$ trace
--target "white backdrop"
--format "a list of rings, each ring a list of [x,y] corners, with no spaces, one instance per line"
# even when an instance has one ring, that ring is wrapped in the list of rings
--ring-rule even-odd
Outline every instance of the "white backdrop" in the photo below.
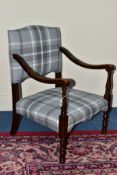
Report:
[[[7,110],[11,110],[12,107],[11,100],[10,73],[9,68],[8,45],[7,30],[19,28],[24,26],[33,24],[53,26],[58,26],[61,28],[62,36],[62,44],[66,47],[79,58],[87,62],[96,64],[103,63],[114,63],[117,67],[117,0],[64,0],[10,0],[0,0],[0,110],[2,111]],[[64,64],[63,68],[65,77],[72,77],[78,81],[76,86],[80,89],[91,91],[103,95],[104,93],[104,85],[106,78],[106,73],[103,71],[93,71],[85,70],[74,65],[64,57]],[[41,84],[29,79],[23,83],[24,90],[23,92],[24,96],[42,90],[52,86],[49,85]],[[114,97],[113,102],[113,106],[117,106],[117,72],[115,72],[114,77],[114,86],[113,93]],[[29,84],[32,83],[32,85]]]

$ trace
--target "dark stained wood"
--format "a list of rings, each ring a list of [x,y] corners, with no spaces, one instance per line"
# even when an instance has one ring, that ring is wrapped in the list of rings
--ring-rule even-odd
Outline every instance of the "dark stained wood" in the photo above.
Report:
[[[19,83],[15,84],[12,84],[12,100],[13,108],[13,112],[12,116],[13,114],[12,125],[10,133],[11,135],[15,135],[18,129],[20,121],[20,117],[16,112],[16,102],[19,101],[20,98],[22,98],[22,91],[21,84],[17,84]]]
[[[112,96],[113,82],[113,74],[115,70],[116,69],[114,65],[111,65],[106,68],[107,74],[107,79],[105,88],[105,92],[104,97],[108,102],[108,110],[110,110],[112,105]]]
[[[27,73],[29,76],[30,77],[40,82],[51,84],[55,84],[62,87],[63,86],[69,86],[70,82],[68,79],[58,78],[50,78],[42,76],[33,70],[26,62],[21,56],[17,54],[13,54],[13,57],[21,66]]]
[[[115,69],[115,66],[111,64],[105,64],[95,65],[89,64],[80,60],[73,55],[70,51],[63,47],[60,47],[60,51],[68,57],[66,58],[68,58],[74,63],[77,65],[78,65],[84,68],[91,69],[105,69],[108,70],[106,69],[110,70]]]
[[[108,106],[107,111],[104,112],[103,117],[102,129],[102,133],[105,134],[107,133],[108,123],[109,115],[112,105],[112,100],[113,94],[112,96],[113,82],[113,75],[115,68],[115,66],[114,65],[110,65],[110,67],[106,68],[107,74],[107,79],[105,88],[105,92],[104,97],[108,102]]]
[[[67,145],[67,140],[68,136],[67,131],[68,120],[67,111],[67,105],[66,94],[66,90],[67,86],[69,86],[71,82],[73,85],[74,80],[68,79],[64,79],[60,77],[62,77],[62,73],[57,73],[56,72],[55,79],[45,77],[40,75],[31,68],[25,61],[22,57],[16,54],[13,55],[13,56],[16,60],[22,67],[27,73],[29,76],[36,80],[41,82],[50,84],[54,84],[58,87],[61,87],[62,89],[62,103],[60,119],[59,129],[60,145],[60,162],[63,163],[65,162],[66,149]],[[16,124],[17,123],[13,122],[14,125],[12,126],[16,126]]]
[[[115,66],[115,65],[110,64],[94,65],[86,63],[80,60],[73,55],[70,51],[63,47],[62,48],[61,46],[60,51],[63,53],[74,63],[84,68],[91,69],[105,69],[107,72],[107,78],[105,92],[104,97],[107,101],[108,102],[108,106],[107,111],[104,111],[103,117],[102,132],[104,134],[108,133],[107,132],[108,123],[109,113],[111,108],[112,102],[112,95],[113,79],[113,74],[116,67]]]
[[[38,81],[45,83],[51,84],[55,84],[56,87],[61,87],[62,89],[62,100],[61,113],[59,117],[59,127],[60,147],[60,160],[59,158],[60,163],[65,163],[65,159],[66,155],[67,144],[70,133],[68,133],[68,124],[67,105],[67,88],[75,85],[75,81],[70,79],[66,79],[62,78],[62,72],[57,73],[55,74],[55,78],[48,78],[40,75],[31,68],[21,56],[17,54],[13,54],[13,58],[20,64],[22,68],[26,71],[29,76],[30,77]],[[106,133],[107,131],[108,122],[109,112],[111,107],[112,97],[112,88],[113,74],[115,67],[115,66],[110,64],[96,65],[89,64],[82,61],[77,58],[72,54],[66,48],[62,47],[61,46],[60,51],[63,53],[74,63],[84,68],[91,69],[104,69],[106,70],[108,75],[107,78],[106,84],[104,97],[108,102],[108,107],[107,111],[104,112],[103,118],[102,133]],[[18,128],[19,124],[19,117],[16,113],[16,102],[20,99],[22,95],[21,88],[21,84],[12,84],[13,100],[13,120],[12,124],[11,133],[13,135],[15,134]]]
[[[60,163],[65,163],[66,150],[67,146],[68,132],[67,134],[68,127],[68,123],[67,108],[67,99],[66,92],[67,88],[65,87],[63,87],[62,90],[62,100],[61,111],[61,115],[59,117],[59,129],[60,145]]]
[[[56,79],[60,78],[61,80],[62,76],[62,72],[58,72],[60,73],[55,73],[55,79]],[[55,87],[60,87],[60,86],[56,84]]]
[[[60,78],[62,78],[62,73],[60,71],[59,73],[55,73],[55,79]]]
[[[108,110],[104,112],[103,111],[103,116],[102,129],[102,134],[106,134],[107,132],[108,124],[109,116],[109,112],[111,111]]]

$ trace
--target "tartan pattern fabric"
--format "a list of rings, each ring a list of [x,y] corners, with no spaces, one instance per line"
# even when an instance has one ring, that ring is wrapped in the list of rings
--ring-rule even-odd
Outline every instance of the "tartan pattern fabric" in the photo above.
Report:
[[[36,25],[33,25],[14,30],[10,30],[8,31],[9,51],[10,62],[11,70],[11,79],[12,83],[17,83],[21,82],[27,78],[29,77],[26,73],[17,62],[13,59],[12,54],[17,54],[21,55],[30,66],[37,72],[41,75],[45,75],[51,72],[55,72],[56,73],[61,71],[62,67],[62,56],[59,50],[59,48],[61,44],[61,38],[60,29],[57,27],[49,27]]]
[[[53,88],[38,93],[28,97],[26,97],[22,99],[17,102],[16,109],[19,114],[27,117],[30,118],[38,123],[43,125],[57,132],[59,132],[58,127],[59,129],[59,118],[61,111],[61,103],[62,93],[61,88]],[[96,114],[101,111],[106,111],[107,109],[107,101],[101,96],[86,92],[69,88],[68,90],[67,88],[67,98],[68,106],[67,113],[69,118],[68,121],[68,131],[69,131],[77,124],[81,122],[84,122],[90,119]]]

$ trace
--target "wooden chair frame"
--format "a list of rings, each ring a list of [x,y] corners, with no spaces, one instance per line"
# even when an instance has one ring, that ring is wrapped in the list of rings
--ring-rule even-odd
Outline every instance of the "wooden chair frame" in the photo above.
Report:
[[[13,57],[21,66],[27,73],[29,76],[30,77],[40,82],[50,84],[55,84],[57,88],[58,87],[61,87],[62,89],[62,99],[61,114],[59,118],[59,127],[60,147],[60,163],[64,163],[65,162],[65,158],[67,145],[67,141],[70,134],[70,133],[67,132],[68,124],[67,107],[67,103],[66,90],[69,85],[70,87],[71,80],[62,78],[62,72],[57,73],[55,74],[55,78],[48,78],[40,75],[33,70],[20,55],[16,54],[13,54]],[[107,79],[105,88],[105,92],[104,97],[108,102],[108,108],[106,112],[104,112],[103,116],[102,133],[105,134],[107,133],[107,129],[108,123],[109,113],[111,108],[112,98],[112,94],[113,82],[112,84],[113,78],[113,73],[115,69],[115,66],[111,64],[95,65],[85,63],[80,60],[73,55],[72,55],[70,51],[63,47],[60,47],[60,51],[74,63],[79,66],[89,69],[105,69],[107,72]],[[18,129],[20,121],[19,115],[16,112],[16,103],[21,97],[22,99],[22,92],[21,83],[17,84],[19,83],[13,84],[12,82],[12,90],[13,110],[13,116],[12,125],[10,133],[11,135],[15,135]]]

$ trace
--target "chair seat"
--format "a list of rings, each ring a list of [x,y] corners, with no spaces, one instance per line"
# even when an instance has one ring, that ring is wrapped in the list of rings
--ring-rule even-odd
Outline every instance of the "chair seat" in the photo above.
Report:
[[[23,98],[17,102],[16,107],[17,113],[32,119],[38,123],[43,125],[57,132],[59,131],[59,118],[61,111],[61,105],[62,93],[61,88],[53,88],[35,94],[27,97]],[[68,106],[67,113],[69,117],[68,122],[68,132],[77,124],[81,122],[84,122],[90,119],[96,114],[101,111],[106,111],[107,109],[107,101],[101,96],[94,94],[70,88],[70,89],[67,90]]]

